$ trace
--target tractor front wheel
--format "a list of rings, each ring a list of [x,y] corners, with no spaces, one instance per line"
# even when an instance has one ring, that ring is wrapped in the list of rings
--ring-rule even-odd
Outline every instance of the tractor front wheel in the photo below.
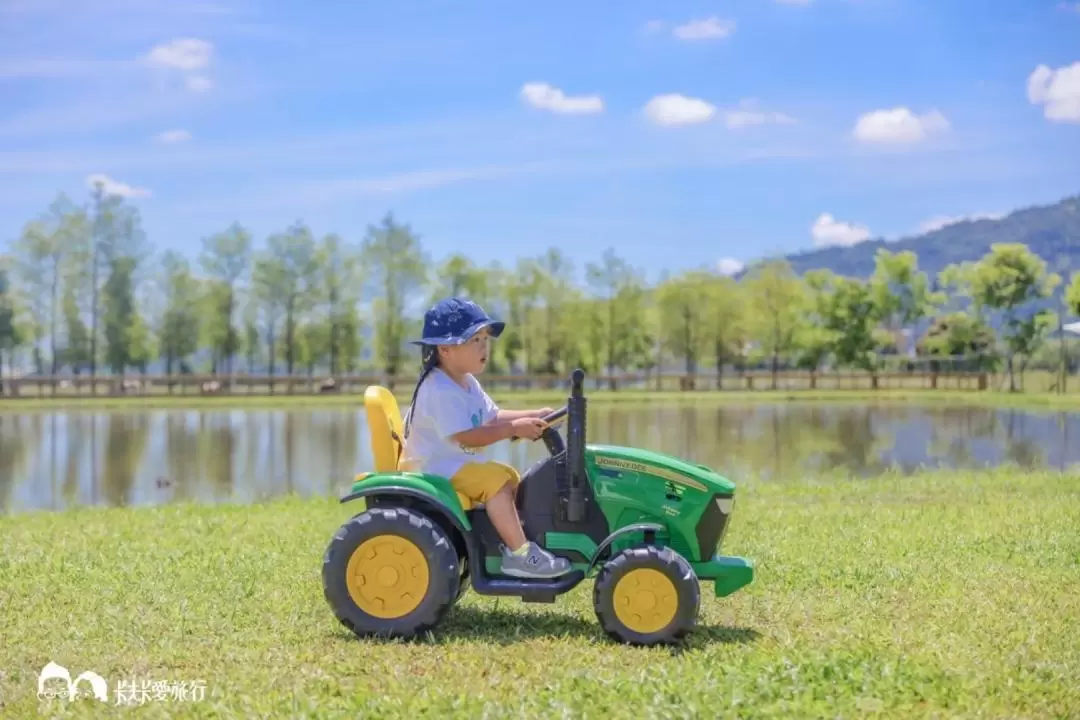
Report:
[[[440,526],[418,512],[403,508],[375,507],[348,520],[334,536],[325,552],[322,575],[325,597],[338,620],[357,635],[410,638],[427,631],[439,622],[458,596],[460,570],[454,545]]]
[[[636,645],[672,644],[686,635],[696,623],[700,602],[700,590],[696,575],[687,561],[672,549],[647,546],[625,549],[605,564],[597,576],[594,588],[594,608],[601,626],[607,635],[621,642]]]

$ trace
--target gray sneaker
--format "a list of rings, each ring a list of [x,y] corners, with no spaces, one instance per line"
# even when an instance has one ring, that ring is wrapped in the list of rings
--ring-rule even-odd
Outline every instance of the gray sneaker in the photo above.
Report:
[[[573,570],[570,562],[564,558],[557,558],[533,542],[529,542],[527,554],[521,555],[516,555],[506,547],[502,547],[502,572],[507,575],[525,578],[554,578],[565,574]]]

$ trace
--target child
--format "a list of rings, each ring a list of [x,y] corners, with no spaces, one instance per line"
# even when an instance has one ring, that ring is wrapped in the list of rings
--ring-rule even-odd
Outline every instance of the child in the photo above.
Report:
[[[422,340],[412,342],[423,347],[423,369],[405,419],[403,465],[411,469],[449,478],[453,487],[475,503],[484,503],[488,515],[504,543],[502,569],[505,574],[519,577],[552,578],[571,571],[570,561],[556,557],[526,539],[515,507],[515,494],[520,477],[515,469],[502,463],[477,459],[476,450],[513,437],[537,439],[546,427],[540,418],[550,413],[551,409],[511,411],[498,408],[474,376],[486,368],[490,338],[500,336],[506,324],[492,319],[475,302],[451,297],[434,305],[425,315]]]

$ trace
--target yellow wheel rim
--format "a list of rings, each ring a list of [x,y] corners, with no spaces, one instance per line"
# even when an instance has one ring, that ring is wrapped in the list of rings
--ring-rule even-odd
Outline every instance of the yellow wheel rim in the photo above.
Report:
[[[417,608],[426,594],[429,582],[429,570],[427,560],[418,546],[406,538],[395,535],[380,535],[365,541],[354,551],[347,565],[346,585],[350,596],[360,609],[371,616],[387,619],[403,617]]]
[[[676,616],[678,605],[678,592],[672,580],[660,571],[650,568],[639,568],[630,571],[617,582],[613,590],[613,605],[616,616],[623,625],[632,631],[644,634],[656,632],[669,625]]]

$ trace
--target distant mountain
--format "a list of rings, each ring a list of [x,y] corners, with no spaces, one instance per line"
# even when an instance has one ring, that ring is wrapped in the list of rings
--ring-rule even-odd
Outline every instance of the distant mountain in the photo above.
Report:
[[[882,248],[895,252],[911,250],[918,256],[919,269],[927,272],[932,281],[942,269],[951,264],[979,260],[996,243],[1023,242],[1046,261],[1049,270],[1065,274],[1080,269],[1080,194],[1051,205],[1031,207],[1014,211],[1005,217],[995,220],[962,221],[925,234],[892,241],[870,240],[850,246],[836,246],[793,254],[785,257],[799,275],[813,269],[828,269],[838,274],[855,277],[867,277],[873,272],[875,253]]]

